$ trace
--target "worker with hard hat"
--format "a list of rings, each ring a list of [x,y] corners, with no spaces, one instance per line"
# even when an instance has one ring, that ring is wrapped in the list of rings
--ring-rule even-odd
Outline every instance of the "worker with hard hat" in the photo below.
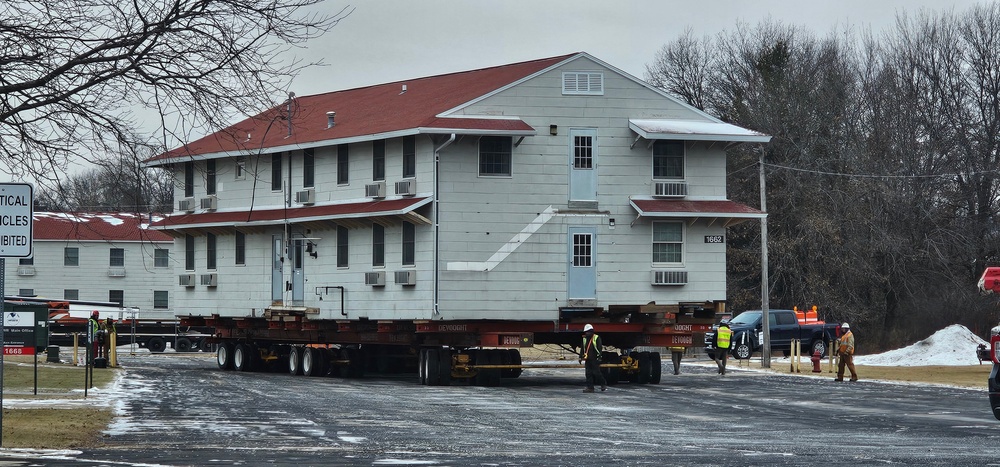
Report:
[[[732,332],[730,328],[728,319],[722,319],[715,334],[715,351],[714,355],[718,368],[718,375],[725,375],[726,371],[726,364],[731,345]]]
[[[93,310],[88,323],[88,335],[87,335],[90,353],[89,358],[92,359],[97,357],[99,352],[100,346],[98,342],[98,339],[100,331],[99,311]]]
[[[850,382],[858,381],[858,378],[853,361],[853,355],[855,351],[855,339],[848,322],[844,322],[841,327],[841,336],[839,340],[840,344],[838,351],[839,359],[837,376],[835,381],[843,381],[845,370],[845,365],[850,371],[851,375]]]
[[[599,335],[595,334],[594,327],[590,324],[584,325],[584,333],[583,340],[579,357],[579,362],[585,364],[586,389],[582,391],[586,393],[591,393],[595,392],[595,384],[599,384],[601,391],[605,391],[607,383],[605,378],[600,369],[601,359],[601,349],[602,345]]]

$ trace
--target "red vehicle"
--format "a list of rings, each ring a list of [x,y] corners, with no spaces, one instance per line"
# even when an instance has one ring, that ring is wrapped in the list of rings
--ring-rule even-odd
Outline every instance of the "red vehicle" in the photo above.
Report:
[[[993,364],[991,372],[988,379],[988,391],[991,408],[996,419],[1000,420],[1000,325],[991,330],[989,354]],[[990,267],[985,270],[978,283],[980,291],[988,294],[1000,291],[1000,267]]]

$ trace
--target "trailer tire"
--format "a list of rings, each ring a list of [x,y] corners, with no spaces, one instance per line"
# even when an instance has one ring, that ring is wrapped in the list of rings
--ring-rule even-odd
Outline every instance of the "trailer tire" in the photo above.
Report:
[[[220,369],[225,370],[233,370],[233,345],[229,343],[220,344],[217,350],[217,363]]]
[[[155,353],[162,353],[166,347],[166,343],[164,339],[160,337],[151,337],[147,342],[146,346],[150,352]]]
[[[439,370],[440,362],[440,353],[439,349],[434,348],[430,349],[427,349],[425,356],[426,385],[431,386],[435,386],[440,385],[440,374]]]
[[[488,375],[487,380],[487,386],[499,386],[501,382],[501,369],[491,369],[487,371]],[[487,364],[492,365],[500,365],[502,361],[501,351],[496,349],[486,350],[487,354]]]
[[[484,365],[488,363],[486,350],[482,349],[469,350],[471,365]],[[472,384],[478,386],[487,386],[489,377],[488,372],[482,369],[475,369],[475,375],[472,379]]]
[[[319,349],[311,347],[306,347],[302,349],[302,362],[301,366],[303,376],[322,376],[323,372],[322,370],[324,366],[323,362],[323,358]]]
[[[638,364],[638,371],[636,377],[636,382],[639,384],[648,384],[651,373],[651,364],[649,352],[638,352],[637,358]]]
[[[192,347],[191,341],[187,338],[182,337],[177,339],[174,345],[175,347],[175,351],[180,352],[190,352]]]
[[[522,365],[522,358],[519,349],[507,349],[507,353],[510,359],[510,364],[515,365]],[[523,372],[523,368],[515,368],[510,370],[508,378],[518,378]]]
[[[206,352],[210,352],[214,350],[212,344],[208,343],[208,338],[200,338],[194,343],[200,351]]]
[[[659,384],[661,380],[662,372],[662,363],[661,354],[658,352],[651,352],[650,355],[651,371],[649,380],[650,384]]]
[[[244,343],[240,343],[235,346],[233,353],[233,369],[242,372],[247,372],[252,370],[253,366],[253,355],[254,349],[251,345]]]
[[[447,348],[443,348],[439,349],[438,372],[438,383],[442,386],[450,386],[451,382],[452,360],[452,350]]]
[[[288,366],[289,374],[296,376],[302,374],[302,348],[297,346],[290,346],[288,357]]]

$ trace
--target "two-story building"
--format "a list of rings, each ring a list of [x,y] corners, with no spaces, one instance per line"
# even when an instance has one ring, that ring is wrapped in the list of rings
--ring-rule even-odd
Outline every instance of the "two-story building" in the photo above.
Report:
[[[532,322],[578,330],[584,322],[628,323],[642,306],[655,303],[676,316],[697,314],[709,323],[726,299],[726,228],[740,221],[763,218],[764,213],[726,198],[726,148],[736,143],[766,143],[770,137],[718,120],[584,52],[562,56],[308,96],[290,97],[284,104],[147,161],[148,166],[169,168],[176,176],[177,211],[152,225],[175,236],[180,259],[174,307],[194,316],[238,319],[245,330],[248,319],[294,320],[312,323],[302,329],[324,329],[321,321],[340,322],[339,331],[349,330],[348,322],[416,323],[416,332],[426,331],[425,323],[471,321]]]
[[[138,308],[143,316],[153,318],[173,318],[173,305],[172,301],[176,280],[171,252],[174,238],[161,232],[147,229],[150,217],[126,213],[60,213],[34,212],[33,217],[33,257],[6,260],[4,295],[51,299],[116,303],[120,306]]]

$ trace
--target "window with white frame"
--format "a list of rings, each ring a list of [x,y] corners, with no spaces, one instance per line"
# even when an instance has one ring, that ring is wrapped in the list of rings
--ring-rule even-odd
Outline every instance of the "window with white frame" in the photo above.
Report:
[[[512,143],[511,137],[497,136],[482,136],[479,142],[479,176],[505,176],[509,177],[511,175]]]
[[[683,249],[684,225],[682,222],[666,221],[657,221],[652,224],[653,229],[652,238],[652,260],[654,264],[679,264],[683,262]]]
[[[235,162],[234,179],[237,180],[244,180],[246,175],[246,156],[240,156],[236,158]]]
[[[108,301],[110,302],[117,303],[119,307],[123,306],[124,300],[124,290],[109,290],[109,297]]]
[[[415,265],[415,225],[412,223],[404,221],[402,224],[402,257],[401,262],[403,266],[411,266]]]
[[[349,267],[349,236],[348,229],[343,226],[337,226],[337,255],[336,259],[337,267],[344,268]]]
[[[185,271],[194,271],[195,267],[195,238],[189,234],[185,234]]]
[[[565,95],[604,95],[604,87],[603,72],[590,72],[564,72],[562,75],[562,93]]]
[[[216,179],[217,171],[216,167],[217,161],[214,159],[210,159],[206,161],[206,171],[205,175],[206,179],[206,195],[216,195],[216,185],[217,187]]]
[[[415,136],[403,136],[402,147],[402,156],[403,160],[402,169],[402,178],[412,178],[416,176]]]
[[[125,250],[122,248],[110,248],[110,254],[109,267],[124,267],[125,263]]]
[[[246,265],[246,234],[242,232],[238,231],[235,234],[235,265]]]
[[[168,301],[169,295],[168,291],[153,291],[153,309],[164,309],[169,308],[169,303]]]
[[[79,248],[75,247],[64,247],[64,266],[79,266]]]
[[[18,296],[25,297],[30,297],[34,296],[34,289],[22,288],[18,290]]]
[[[64,300],[79,300],[79,289],[64,289]]]
[[[346,144],[342,144],[338,146],[337,167],[337,181],[338,185],[347,185],[349,182],[349,146]]]
[[[383,225],[377,224],[373,224],[372,233],[372,265],[375,267],[385,267],[385,231]]]
[[[215,234],[211,233],[206,233],[206,268],[210,270],[216,270],[217,250],[217,238]]]
[[[165,268],[169,267],[169,249],[161,248],[156,248],[154,251],[154,268]]]
[[[385,181],[385,170],[386,166],[385,161],[385,140],[375,140],[373,143],[373,181]]]
[[[194,186],[195,172],[194,163],[190,161],[184,162],[184,197],[194,197]]]
[[[282,171],[282,157],[281,153],[276,153],[271,155],[271,191],[282,191],[282,184],[283,180]]]
[[[314,187],[315,169],[315,162],[314,149],[310,148],[304,150],[303,157],[303,172],[302,170],[303,177],[302,186],[305,188],[310,188]]]
[[[653,163],[653,180],[674,179],[684,179],[685,152],[684,143],[680,141],[656,140],[653,145],[652,163]]]

